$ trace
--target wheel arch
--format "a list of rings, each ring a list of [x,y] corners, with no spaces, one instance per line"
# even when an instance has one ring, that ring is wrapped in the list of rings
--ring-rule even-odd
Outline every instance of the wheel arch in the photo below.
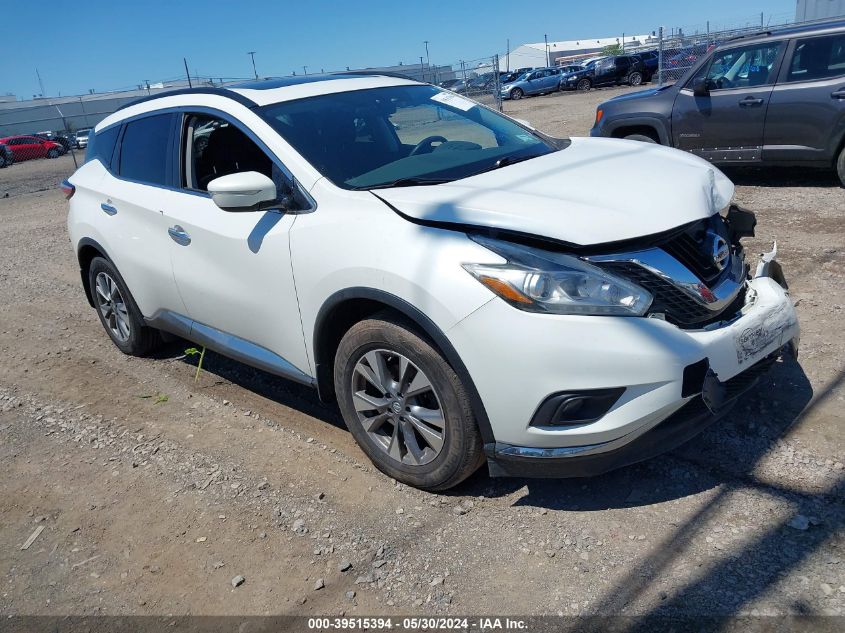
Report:
[[[91,307],[96,307],[94,301],[88,273],[90,265],[94,258],[98,257],[102,257],[113,264],[112,260],[108,255],[105,250],[97,241],[87,237],[81,239],[77,247],[77,254],[82,282],[86,297]]]
[[[643,134],[654,137],[661,145],[671,146],[669,132],[661,121],[655,118],[647,117],[633,117],[629,118],[623,118],[613,122],[608,131],[608,136],[615,138],[622,138],[630,134]]]
[[[412,304],[397,296],[382,290],[364,287],[357,287],[339,291],[329,297],[323,304],[316,317],[313,334],[313,346],[318,393],[322,401],[329,401],[335,398],[333,382],[334,358],[341,339],[352,325],[379,312],[389,311],[409,321],[424,334],[447,361],[463,383],[470,399],[484,444],[495,441],[489,419],[479,394],[463,362],[455,349],[443,332],[430,318]]]

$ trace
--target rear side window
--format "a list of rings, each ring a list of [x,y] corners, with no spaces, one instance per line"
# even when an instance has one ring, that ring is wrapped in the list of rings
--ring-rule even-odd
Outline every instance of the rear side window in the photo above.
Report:
[[[845,34],[801,40],[796,42],[786,81],[791,82],[817,80],[845,75]]]
[[[86,162],[97,159],[108,169],[111,169],[112,158],[119,134],[120,129],[120,125],[116,125],[90,136],[86,151]]]
[[[120,147],[119,176],[152,185],[168,185],[168,156],[170,149],[170,134],[173,114],[159,114],[135,120],[126,124]]]

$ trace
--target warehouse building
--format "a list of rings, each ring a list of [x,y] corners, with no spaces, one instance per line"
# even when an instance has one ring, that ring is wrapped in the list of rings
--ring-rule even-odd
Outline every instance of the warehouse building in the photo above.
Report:
[[[500,69],[506,71],[529,67],[543,67],[547,65],[547,53],[549,66],[554,66],[559,58],[563,62],[585,58],[600,52],[606,47],[616,45],[627,47],[640,47],[656,41],[656,35],[629,35],[614,37],[598,38],[564,41],[555,41],[524,44],[500,57]]]

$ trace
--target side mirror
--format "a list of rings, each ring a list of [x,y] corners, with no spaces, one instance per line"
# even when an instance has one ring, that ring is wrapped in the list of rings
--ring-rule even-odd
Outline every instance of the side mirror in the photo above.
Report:
[[[267,176],[255,171],[249,171],[221,176],[209,182],[207,188],[215,204],[225,211],[256,211],[271,208],[278,197],[275,183]]]
[[[711,83],[707,78],[701,77],[694,80],[692,88],[694,96],[699,97],[705,97],[709,96]]]

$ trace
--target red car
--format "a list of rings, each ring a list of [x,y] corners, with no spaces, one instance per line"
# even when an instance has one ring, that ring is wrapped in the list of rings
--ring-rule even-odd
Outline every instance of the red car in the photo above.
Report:
[[[61,147],[58,143],[32,136],[13,136],[0,139],[0,144],[4,144],[12,151],[15,161],[22,161],[37,158],[57,158],[61,153]]]

